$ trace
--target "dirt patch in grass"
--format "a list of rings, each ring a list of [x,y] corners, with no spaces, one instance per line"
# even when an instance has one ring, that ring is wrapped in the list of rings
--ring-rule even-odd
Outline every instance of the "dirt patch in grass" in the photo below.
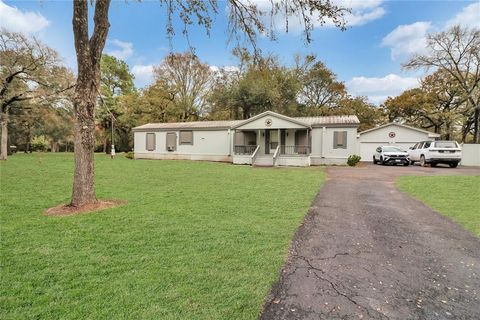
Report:
[[[126,203],[126,201],[120,200],[97,200],[96,202],[88,204],[78,207],[72,206],[68,204],[61,204],[57,206],[48,209],[44,211],[44,214],[50,216],[67,216],[95,212],[115,207],[120,206]]]

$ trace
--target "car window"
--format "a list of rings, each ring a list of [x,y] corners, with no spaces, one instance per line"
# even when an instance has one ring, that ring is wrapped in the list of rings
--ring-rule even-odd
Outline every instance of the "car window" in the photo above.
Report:
[[[423,147],[424,142],[419,142],[421,143],[418,143],[417,149],[422,149]]]
[[[455,141],[437,141],[439,142],[435,142],[434,145],[437,148],[457,148],[457,145]]]
[[[403,150],[399,149],[401,148],[390,146],[386,146],[388,147],[383,147],[383,151],[386,152],[403,152]]]
[[[428,142],[425,142],[423,148],[429,148],[431,146],[431,142],[430,141],[426,141]]]
[[[381,152],[382,150],[381,146],[380,148],[379,146],[376,150],[376,152]]]
[[[416,143],[411,149],[413,150],[417,149],[417,148],[419,144],[420,143]]]

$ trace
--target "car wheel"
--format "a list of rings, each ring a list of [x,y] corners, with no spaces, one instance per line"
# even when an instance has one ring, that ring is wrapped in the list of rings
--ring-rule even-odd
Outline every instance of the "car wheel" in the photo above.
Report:
[[[420,158],[420,166],[425,167],[426,165],[425,157],[423,154]]]
[[[381,165],[385,165],[387,163],[385,163],[383,158],[381,155],[380,160]]]
[[[376,161],[375,156],[373,156],[373,164],[377,164],[377,159]]]
[[[410,163],[407,161],[402,164],[405,166],[409,166]]]
[[[454,162],[450,163],[449,162],[449,166],[452,168],[456,168],[458,165],[458,163]]]
[[[437,167],[437,163],[431,163],[431,167]]]
[[[415,162],[411,160],[410,163],[410,165],[414,165],[415,163]]]

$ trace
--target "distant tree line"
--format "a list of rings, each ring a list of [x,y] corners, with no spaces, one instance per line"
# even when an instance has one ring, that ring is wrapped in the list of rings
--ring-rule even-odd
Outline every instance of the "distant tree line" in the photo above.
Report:
[[[132,128],[148,122],[162,122],[245,119],[269,109],[290,116],[317,116],[355,114],[360,118],[360,132],[389,121],[396,121],[441,134],[442,138],[468,142],[478,141],[479,79],[479,31],[455,28],[429,37],[430,55],[413,56],[404,68],[429,68],[433,71],[421,80],[418,87],[389,98],[380,106],[373,105],[366,97],[355,97],[349,94],[344,83],[338,80],[334,72],[314,56],[296,56],[292,66],[283,66],[275,55],[254,56],[246,50],[236,49],[233,53],[239,62],[235,68],[212,68],[190,52],[168,54],[154,70],[154,82],[143,89],[135,88],[133,75],[125,62],[109,55],[102,55],[100,66],[101,72],[101,85],[97,93],[97,106],[95,112],[95,151],[109,153],[113,141],[118,151],[129,151],[133,146]],[[2,88],[1,94],[2,114],[2,149],[14,144],[21,151],[29,152],[33,150],[72,151],[74,139],[73,87],[75,80],[73,73],[62,65],[57,53],[36,39],[2,30],[0,35]]]

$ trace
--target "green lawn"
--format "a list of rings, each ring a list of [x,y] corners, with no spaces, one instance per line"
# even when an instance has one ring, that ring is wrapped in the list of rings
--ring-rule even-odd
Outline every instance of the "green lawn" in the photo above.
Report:
[[[462,225],[476,235],[480,237],[480,176],[404,176],[397,179],[397,185],[399,189],[407,193],[420,200],[433,209],[441,213]]]
[[[131,160],[120,156],[113,161],[103,155],[96,156],[96,189],[98,198],[127,200],[127,205],[94,213],[65,217],[47,217],[42,214],[44,209],[68,201],[71,193],[73,158],[71,154],[16,154],[0,164],[1,176],[1,258],[0,319],[255,319],[271,285],[275,280],[286,256],[289,242],[324,180],[323,168],[264,169],[205,162]]]

